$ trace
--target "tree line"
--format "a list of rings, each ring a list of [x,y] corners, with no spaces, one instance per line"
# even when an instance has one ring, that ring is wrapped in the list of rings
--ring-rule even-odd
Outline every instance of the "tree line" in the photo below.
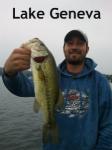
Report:
[[[25,70],[24,73],[26,76],[31,77],[32,75],[31,71]],[[112,75],[105,74],[107,78],[109,81],[110,82],[112,82]],[[0,68],[0,75],[1,77],[2,73],[3,68],[1,66]]]

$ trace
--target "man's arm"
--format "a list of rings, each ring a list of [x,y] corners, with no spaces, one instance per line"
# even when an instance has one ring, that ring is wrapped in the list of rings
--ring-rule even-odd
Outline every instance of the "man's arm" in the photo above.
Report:
[[[31,50],[29,49],[23,48],[25,47],[19,47],[21,48],[17,48],[13,50],[13,51],[6,61],[4,67],[2,77],[4,83],[8,90],[12,92],[14,94],[18,96],[28,97],[31,96],[31,97],[34,96],[34,89],[32,80],[31,80],[22,73],[22,71],[23,71],[30,68],[30,62],[31,54]]]
[[[102,79],[99,89],[100,92],[99,93],[99,121],[98,138],[95,150],[112,150],[112,92],[107,80],[106,79]]]
[[[9,91],[14,94],[21,97],[34,97],[34,87],[32,79],[30,79],[25,75],[21,72],[20,72],[15,75],[11,76],[7,76],[3,70],[2,77],[4,84]]]

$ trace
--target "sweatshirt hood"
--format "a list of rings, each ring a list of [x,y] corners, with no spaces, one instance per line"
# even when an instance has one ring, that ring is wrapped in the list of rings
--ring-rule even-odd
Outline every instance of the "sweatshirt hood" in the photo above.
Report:
[[[85,64],[83,70],[78,74],[73,74],[68,72],[66,68],[66,60],[63,60],[62,64],[61,62],[58,68],[61,74],[65,76],[74,76],[75,78],[79,78],[89,74],[90,73],[96,68],[97,64],[90,58],[85,58]]]

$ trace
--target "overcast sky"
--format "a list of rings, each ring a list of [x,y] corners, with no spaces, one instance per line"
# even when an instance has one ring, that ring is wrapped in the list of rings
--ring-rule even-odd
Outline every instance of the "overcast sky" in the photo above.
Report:
[[[111,63],[112,57],[112,1],[110,0],[93,0],[95,1],[87,0],[50,0],[5,0],[1,0],[0,7],[0,53],[1,51],[0,58],[0,66],[3,66],[5,61],[12,51],[13,49],[18,47],[24,42],[34,37],[38,37],[44,42],[55,57],[57,64],[58,64],[64,59],[63,50],[63,41],[65,34],[69,31],[73,29],[79,29],[86,33],[88,37],[90,50],[88,56],[92,58],[99,65],[96,69],[104,73],[112,74],[112,67]],[[101,19],[93,19],[95,18],[88,19],[86,15],[84,19],[73,18],[69,19],[54,19],[50,18],[49,11],[55,7],[59,8],[58,12],[64,10],[68,11],[69,10],[73,10],[77,12],[81,10],[90,12],[91,10],[96,11],[96,10],[100,11],[101,15]],[[30,6],[35,11],[43,10],[45,13],[44,19],[29,19],[25,20],[21,19],[13,19],[13,7],[16,11],[16,15],[20,16],[23,9],[27,11]]]

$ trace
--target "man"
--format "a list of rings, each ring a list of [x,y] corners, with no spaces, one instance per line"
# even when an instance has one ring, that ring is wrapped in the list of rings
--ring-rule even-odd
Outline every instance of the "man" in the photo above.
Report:
[[[112,150],[112,96],[110,88],[107,80],[102,74],[95,70],[96,65],[92,59],[86,57],[89,50],[88,41],[86,35],[82,32],[78,30],[72,30],[65,36],[63,49],[65,56],[65,60],[60,64],[58,68],[59,76],[60,87],[63,93],[64,97],[64,108],[60,110],[56,110],[56,118],[60,133],[59,144],[44,144],[43,147],[44,150]],[[22,71],[30,67],[30,57],[31,53],[29,49],[17,48],[12,53],[7,60],[4,66],[4,71],[2,77],[5,85],[10,91],[16,95],[21,96],[27,97],[34,96],[34,89],[32,81],[25,76]]]

